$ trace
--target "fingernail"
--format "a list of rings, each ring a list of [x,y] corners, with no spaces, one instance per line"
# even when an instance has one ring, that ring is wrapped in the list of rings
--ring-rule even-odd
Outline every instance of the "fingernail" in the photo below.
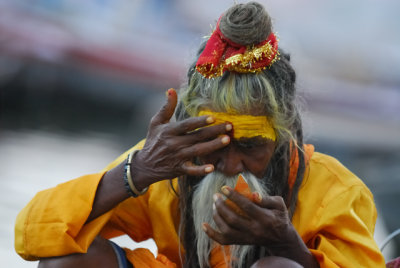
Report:
[[[208,118],[207,116],[206,122],[209,124],[213,123],[215,121],[214,118],[215,117],[210,116]]]
[[[226,127],[226,131],[231,131],[232,129],[232,125],[231,124],[227,124]]]
[[[231,141],[230,140],[229,136],[224,136],[221,140],[221,141],[223,144],[227,144]]]
[[[262,201],[262,197],[260,193],[256,192],[253,193],[253,194],[255,198],[255,201],[256,199],[259,203],[260,202]]]
[[[214,167],[212,166],[208,166],[205,168],[205,172],[208,173],[212,172],[214,169]]]
[[[166,95],[167,97],[171,96],[174,90],[175,89],[171,88],[166,91]]]
[[[230,194],[230,187],[226,186],[223,186],[221,189],[222,193],[227,196]]]
[[[218,200],[219,196],[216,192],[213,196],[214,203],[215,202]]]
[[[203,231],[206,232],[207,232],[207,228],[205,223],[203,223],[202,226]]]
[[[214,202],[212,206],[213,210],[216,210],[216,206]]]

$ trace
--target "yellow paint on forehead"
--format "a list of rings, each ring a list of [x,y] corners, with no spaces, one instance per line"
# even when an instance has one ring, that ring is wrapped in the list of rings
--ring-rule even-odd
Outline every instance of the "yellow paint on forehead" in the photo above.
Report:
[[[233,127],[233,138],[237,139],[244,138],[250,138],[260,136],[267,139],[274,141],[276,140],[276,135],[275,131],[273,127],[266,116],[261,116],[245,115],[226,113],[215,112],[208,110],[203,110],[199,112],[198,116],[209,115],[214,117],[216,122],[211,125],[221,124],[228,122],[232,123]]]

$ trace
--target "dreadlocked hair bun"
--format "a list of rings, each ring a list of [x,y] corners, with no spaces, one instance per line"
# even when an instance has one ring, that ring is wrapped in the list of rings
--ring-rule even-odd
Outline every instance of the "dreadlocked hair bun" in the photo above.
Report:
[[[224,35],[226,37],[232,41],[241,45],[248,45],[257,44],[265,40],[272,31],[272,25],[271,18],[262,5],[256,2],[250,2],[245,4],[239,4],[235,5],[226,11],[221,17],[219,25],[221,31]]]

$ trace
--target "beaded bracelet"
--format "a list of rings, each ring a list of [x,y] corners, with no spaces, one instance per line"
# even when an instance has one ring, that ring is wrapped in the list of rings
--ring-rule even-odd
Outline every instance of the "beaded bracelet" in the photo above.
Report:
[[[142,191],[138,191],[134,184],[132,180],[131,171],[131,163],[132,159],[138,151],[139,150],[136,150],[129,154],[128,155],[124,168],[124,175],[123,180],[124,178],[124,184],[127,191],[130,196],[135,197],[142,195],[147,192],[148,188],[149,187],[144,188]]]

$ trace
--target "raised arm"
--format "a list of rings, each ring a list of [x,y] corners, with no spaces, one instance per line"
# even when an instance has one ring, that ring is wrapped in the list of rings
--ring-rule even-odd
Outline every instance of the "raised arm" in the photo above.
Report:
[[[205,116],[189,118],[180,122],[170,122],[177,103],[177,96],[174,89],[167,90],[167,101],[157,114],[152,118],[144,146],[132,159],[131,169],[132,179],[134,184],[139,191],[160,180],[171,179],[186,174],[197,176],[205,175],[213,171],[215,166],[208,164],[197,166],[192,161],[194,157],[203,155],[219,149],[229,143],[229,136],[223,134],[231,129],[231,126],[223,124],[204,128],[202,128],[214,122],[214,118]],[[88,222],[108,211],[130,196],[124,186],[123,178],[125,161],[106,173],[100,183],[96,195],[93,205],[93,209],[88,218]]]
[[[41,257],[65,255],[76,252],[85,252],[92,241],[110,219],[112,209],[129,197],[124,184],[124,166],[126,162],[122,157],[122,161],[111,169],[97,174],[87,175],[38,193],[28,205],[22,210],[18,216],[15,229],[15,243],[16,251],[23,257],[27,259],[37,259]],[[132,180],[138,191],[159,181],[176,177],[183,174],[204,175],[214,170],[213,165],[208,164],[197,166],[193,164],[192,159],[198,155],[207,154],[224,146],[230,142],[229,136],[223,134],[230,130],[230,125],[221,124],[204,128],[215,120],[206,116],[189,118],[179,122],[170,122],[177,103],[177,93],[171,88],[167,93],[167,99],[164,105],[151,121],[143,149],[138,152],[132,160],[131,168]]]

